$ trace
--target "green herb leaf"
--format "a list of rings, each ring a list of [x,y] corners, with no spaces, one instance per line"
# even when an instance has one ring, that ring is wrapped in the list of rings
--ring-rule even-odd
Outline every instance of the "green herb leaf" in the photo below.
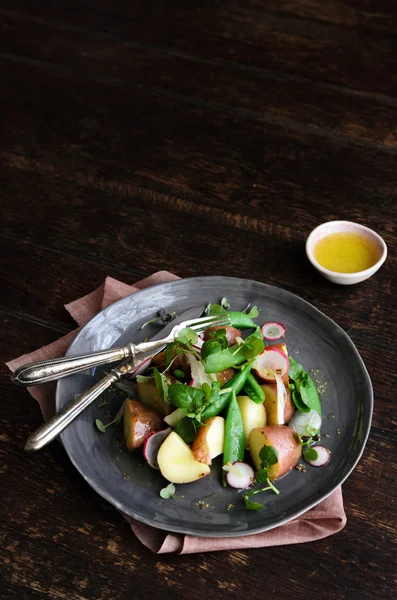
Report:
[[[261,467],[256,473],[255,477],[256,481],[261,482],[268,481],[268,472],[272,465],[276,464],[278,461],[278,453],[273,446],[263,446],[259,453],[259,457],[261,461]]]
[[[191,418],[187,416],[177,423],[175,428],[175,432],[184,440],[186,444],[191,444],[195,440],[198,424],[196,420]]]
[[[290,366],[288,374],[295,387],[292,393],[292,399],[297,408],[303,412],[308,412],[308,410],[313,409],[321,415],[322,413],[319,395],[314,383],[308,374],[299,363],[298,363],[291,357],[289,357],[290,362]]]
[[[165,360],[165,365],[168,367],[172,360],[174,355],[174,352],[176,348],[177,344],[175,342],[171,342],[173,343],[168,344],[166,351]]]
[[[172,321],[176,316],[176,312],[167,313],[164,309],[160,309],[158,312],[158,316],[145,322],[140,328],[141,330],[149,324],[154,323],[159,323],[164,325]]]
[[[259,326],[252,335],[247,337],[242,345],[240,345],[240,350],[243,354],[246,360],[250,360],[263,352],[264,348],[264,343],[263,336],[261,332]]]
[[[205,404],[206,396],[205,391],[183,384],[171,384],[168,389],[169,400],[176,407],[194,412]]]
[[[264,505],[260,503],[251,501],[245,496],[243,496],[246,508],[249,510],[252,510],[257,511],[262,509]]]
[[[165,403],[169,403],[168,389],[171,384],[170,380],[165,373],[160,373],[156,367],[153,367],[153,372],[154,378],[156,385],[157,390],[161,398]]]
[[[169,485],[164,488],[160,490],[160,494],[161,498],[166,499],[173,498],[175,493],[175,485],[171,483]]]
[[[278,495],[280,492],[272,483],[268,478],[267,480],[268,486],[257,490],[252,490],[243,495],[244,500],[246,507],[250,510],[259,510],[264,507],[262,504],[250,501],[249,498],[254,495],[264,492],[270,489]]]
[[[314,449],[316,448],[308,447],[303,453],[303,455],[304,459],[308,462],[316,460],[318,457],[318,452]]]
[[[106,431],[106,428],[102,421],[100,419],[96,419],[95,422],[95,426],[96,424],[97,429],[103,433],[107,432]]]
[[[175,339],[175,341],[185,345],[189,345],[196,344],[198,339],[198,335],[197,334],[194,330],[187,328],[185,328],[180,331],[178,335]]]
[[[259,483],[263,483],[263,482],[267,481],[268,477],[268,469],[264,468],[260,468],[255,474],[255,481]]]
[[[238,356],[233,354],[230,349],[224,349],[219,352],[210,354],[205,361],[205,371],[208,373],[216,373],[237,365],[245,361],[244,356],[240,353]]]
[[[261,468],[266,468],[268,469],[272,466],[278,462],[278,453],[276,449],[272,446],[263,446],[259,453],[259,457],[261,461]]]
[[[207,359],[211,354],[215,354],[220,353],[222,349],[221,345],[218,341],[213,339],[210,339],[205,342],[204,343],[201,349],[201,356],[203,360]]]

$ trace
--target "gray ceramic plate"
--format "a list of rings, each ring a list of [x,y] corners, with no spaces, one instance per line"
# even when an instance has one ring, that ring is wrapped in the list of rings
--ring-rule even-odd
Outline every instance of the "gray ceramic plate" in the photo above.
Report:
[[[249,302],[257,305],[260,311],[258,322],[279,321],[287,327],[286,341],[289,353],[311,373],[320,391],[324,416],[322,432],[330,435],[321,442],[332,450],[332,460],[323,468],[308,467],[305,474],[294,470],[277,482],[280,496],[268,492],[260,496],[265,508],[258,512],[246,510],[240,492],[220,486],[220,459],[215,459],[210,476],[194,483],[177,486],[178,499],[160,499],[159,492],[167,483],[158,472],[147,466],[140,453],[128,453],[120,450],[118,441],[122,433],[122,428],[110,427],[104,435],[93,426],[95,418],[106,420],[105,414],[109,409],[113,416],[121,404],[121,400],[114,400],[105,407],[92,406],[62,434],[62,441],[73,463],[87,481],[97,492],[120,510],[142,522],[170,531],[205,536],[238,536],[269,530],[296,517],[314,506],[333,492],[350,474],[362,454],[370,428],[373,400],[372,386],[366,369],[352,341],[340,327],[304,300],[284,290],[253,281],[224,277],[200,277],[163,284],[141,291],[110,306],[94,317],[76,337],[67,354],[87,352],[126,343],[131,340],[136,342],[158,331],[155,327],[139,331],[141,324],[154,316],[160,308],[180,312],[201,303],[217,302],[225,295],[235,310],[242,310]],[[56,402],[58,410],[100,378],[103,372],[76,375],[58,382]]]

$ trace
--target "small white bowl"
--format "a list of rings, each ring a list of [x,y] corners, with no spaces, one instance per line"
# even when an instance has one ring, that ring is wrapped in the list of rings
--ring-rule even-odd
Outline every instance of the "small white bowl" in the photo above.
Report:
[[[387,256],[387,246],[383,239],[374,231],[360,224],[348,221],[330,221],[320,225],[313,230],[308,237],[306,243],[306,253],[308,258],[317,271],[327,279],[336,284],[349,285],[358,283],[367,279],[377,272],[385,261]],[[363,271],[351,273],[341,273],[324,268],[314,257],[314,249],[319,240],[333,233],[341,233],[343,232],[350,232],[359,233],[373,240],[378,248],[380,258],[373,266]]]

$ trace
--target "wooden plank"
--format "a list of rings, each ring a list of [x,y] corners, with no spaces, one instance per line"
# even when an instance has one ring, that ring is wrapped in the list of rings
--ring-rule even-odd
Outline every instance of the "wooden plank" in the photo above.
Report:
[[[0,150],[26,155],[63,170],[82,171],[87,179],[112,178],[138,185],[150,182],[150,186],[159,191],[187,198],[197,198],[214,206],[229,206],[232,199],[236,210],[243,210],[247,216],[257,216],[265,209],[274,214],[281,212],[284,220],[291,218],[298,222],[305,212],[307,199],[322,199],[317,218],[349,205],[353,196],[359,200],[353,209],[355,218],[359,212],[358,203],[367,202],[371,216],[379,215],[376,203],[381,199],[383,208],[392,218],[396,179],[395,153],[379,153],[379,149],[353,147],[338,140],[324,139],[305,130],[291,130],[273,123],[264,123],[175,98],[149,94],[147,90],[91,82],[75,81],[72,92],[68,78],[52,77],[31,65],[21,64],[17,67],[6,62],[4,66],[8,76],[8,84],[0,106],[9,113]],[[389,230],[391,222],[383,226],[383,219],[378,217],[379,226]],[[48,102],[44,107],[42,103],[43,94]]]
[[[77,73],[90,79],[110,78],[124,83],[150,87],[165,92],[180,94],[199,101],[227,105],[227,109],[239,108],[249,112],[249,116],[283,121],[287,127],[290,120],[306,124],[319,133],[323,130],[355,138],[359,144],[371,140],[393,147],[397,147],[396,106],[390,105],[381,98],[354,93],[330,86],[325,86],[309,79],[281,77],[269,70],[241,69],[231,62],[208,61],[185,56],[174,55],[137,46],[122,39],[99,32],[66,29],[49,24],[0,14],[0,21],[3,25],[0,41],[0,52],[42,61],[71,69],[73,75]]]
[[[165,8],[162,1],[151,2],[150,9],[143,4],[109,7],[107,2],[93,5],[90,1],[81,2],[75,10],[66,3],[32,6],[24,0],[12,2],[11,10],[29,14],[46,21],[54,21],[68,27],[82,27],[102,31],[151,46],[163,47],[190,53],[194,47],[194,55],[211,59],[215,57],[262,69],[273,69],[291,75],[298,75],[359,90],[395,96],[397,88],[396,64],[393,39],[357,29],[335,27],[333,23],[316,21],[268,12],[262,14],[260,10],[249,10],[234,3],[219,5],[211,2],[198,9],[186,10],[186,3],[176,2],[171,10]],[[372,18],[367,14],[364,20],[368,23]],[[382,23],[389,11],[384,11]]]
[[[64,308],[65,304],[85,295],[99,286],[108,275],[129,283],[144,278],[147,274],[139,263],[131,264],[127,272],[120,269],[117,264],[101,265],[96,263],[94,255],[87,259],[83,253],[76,252],[74,256],[29,243],[25,240],[21,243],[20,239],[8,238],[0,235],[0,287],[3,291],[1,305],[5,309],[28,320],[35,320],[44,326],[56,329],[61,334],[67,333],[77,325]],[[35,242],[43,244],[43,240],[37,238]],[[8,267],[12,256],[12,270]]]
[[[320,0],[285,0],[281,2],[274,0],[249,0],[242,2],[238,2],[238,5],[250,10],[264,12],[271,11],[277,14],[298,17],[304,19],[313,20],[344,27],[353,28],[360,31],[367,31],[385,34],[395,35],[397,30],[397,16],[396,5],[388,0],[368,0],[364,2],[350,2],[343,0],[324,1]]]

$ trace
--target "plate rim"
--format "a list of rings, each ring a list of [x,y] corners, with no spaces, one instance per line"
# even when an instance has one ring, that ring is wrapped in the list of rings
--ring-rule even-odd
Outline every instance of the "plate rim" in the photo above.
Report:
[[[288,523],[309,511],[322,502],[338,489],[353,472],[361,458],[366,446],[370,432],[373,417],[374,395],[372,382],[365,364],[353,341],[340,325],[301,296],[278,286],[251,279],[219,275],[203,276],[182,278],[152,285],[141,289],[112,303],[98,312],[86,323],[81,328],[66,351],[65,356],[71,354],[75,345],[87,327],[101,314],[123,302],[132,295],[136,296],[143,292],[163,288],[171,288],[190,281],[199,281],[214,282],[218,279],[250,283],[272,289],[279,293],[281,292],[299,299],[306,307],[315,312],[337,329],[345,338],[359,363],[368,385],[369,399],[369,418],[359,451],[353,464],[335,486],[320,498],[313,501],[300,510],[276,523],[254,528],[244,532],[230,532],[193,531],[187,527],[180,527],[159,523],[154,524],[150,519],[137,515],[121,506],[101,486],[97,481],[93,481],[82,471],[73,455],[73,450],[65,437],[66,431],[60,434],[61,442],[72,464],[93,490],[123,514],[153,528],[169,532],[201,537],[221,538],[244,537],[272,530]],[[58,379],[56,387],[55,400],[56,412],[60,410],[60,391]]]

